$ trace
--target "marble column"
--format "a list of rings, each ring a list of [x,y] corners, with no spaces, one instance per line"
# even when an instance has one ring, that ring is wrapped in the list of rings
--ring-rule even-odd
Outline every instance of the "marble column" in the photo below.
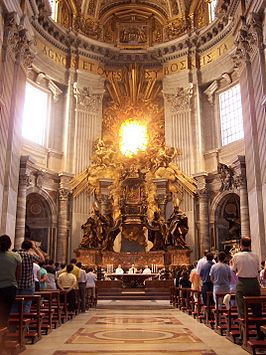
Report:
[[[68,226],[68,216],[69,194],[69,190],[61,186],[59,189],[59,206],[58,223],[57,246],[57,258],[56,258],[58,262],[63,263],[67,262],[68,256],[68,251],[69,247],[68,242],[69,231]]]
[[[247,184],[246,179],[244,176],[240,176],[239,179],[239,183],[240,203],[240,212],[241,232],[241,236],[244,237],[249,237],[250,235],[249,211],[248,202]]]
[[[199,244],[200,258],[206,249],[210,249],[210,245],[209,224],[209,192],[207,186],[206,177],[207,179],[207,173],[202,173],[193,176],[197,182],[197,193],[199,209],[198,216],[197,215],[199,234]]]
[[[248,195],[247,186],[246,173],[245,156],[238,156],[236,160],[232,163],[232,166],[234,170],[234,182],[239,191],[240,203],[240,214],[241,232],[241,236],[245,237],[246,236],[250,237],[250,225],[249,214]]]
[[[209,226],[209,218],[208,197],[208,190],[205,188],[206,189],[198,190],[199,204],[199,231],[200,247],[201,257],[206,249],[210,249]]]
[[[20,249],[22,243],[25,237],[25,233],[26,211],[26,205],[27,187],[29,186],[29,182],[30,178],[28,174],[23,174],[25,175],[20,175],[19,180],[18,196],[17,205],[16,225],[15,236],[15,240],[14,245],[15,249]]]

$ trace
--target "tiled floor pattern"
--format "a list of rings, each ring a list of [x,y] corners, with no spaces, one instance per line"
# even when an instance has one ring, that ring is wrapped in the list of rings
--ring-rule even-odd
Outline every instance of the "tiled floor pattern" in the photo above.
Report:
[[[191,317],[173,308],[165,301],[100,301],[96,309],[90,309],[87,313],[81,314],[52,332],[34,345],[27,345],[27,350],[21,354],[25,355],[141,355],[222,355],[226,354],[247,355],[245,351],[198,322]]]

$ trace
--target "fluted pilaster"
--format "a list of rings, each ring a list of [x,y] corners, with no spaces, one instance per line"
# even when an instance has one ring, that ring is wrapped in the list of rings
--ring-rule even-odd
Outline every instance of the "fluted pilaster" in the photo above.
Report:
[[[193,94],[193,85],[191,84],[187,87],[179,87],[173,92],[165,92],[164,94],[166,114],[166,123],[165,127],[166,131],[166,144],[174,147],[180,150],[181,154],[178,160],[179,167],[188,174],[192,174],[193,157],[192,150],[193,152],[191,137],[192,126],[191,121],[191,101]],[[189,159],[186,157],[190,157]]]
[[[262,32],[262,24],[261,17],[257,14],[253,13],[248,19],[241,17],[242,22],[236,40],[236,51],[234,57],[235,65],[239,70],[242,101],[242,107],[244,126],[245,143],[247,148],[245,154],[246,165],[247,187],[250,222],[250,233],[252,240],[253,250],[263,259],[265,259],[266,239],[265,234],[266,216],[265,218],[266,202],[266,178],[265,174],[266,164],[266,156],[265,141],[266,137],[265,122],[265,112],[262,104],[266,89],[264,46]],[[244,227],[245,232],[246,234],[248,228]],[[242,194],[246,194],[243,189]]]

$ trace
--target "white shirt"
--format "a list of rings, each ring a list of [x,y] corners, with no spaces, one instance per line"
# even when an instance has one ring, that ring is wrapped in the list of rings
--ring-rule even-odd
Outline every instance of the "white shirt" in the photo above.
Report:
[[[33,268],[34,280],[35,282],[39,282],[39,277],[38,277],[39,275],[40,267],[37,263],[33,263]]]
[[[131,267],[128,271],[129,274],[133,274],[137,273],[137,268],[133,267]]]
[[[151,270],[148,266],[148,268],[145,268],[142,273],[145,274],[151,274]]]
[[[233,271],[235,271],[238,277],[249,278],[254,278],[259,276],[260,268],[260,264],[258,256],[254,253],[249,251],[243,251],[235,254],[234,255],[232,259],[232,267]]]
[[[86,271],[84,269],[80,269],[79,279],[78,282],[85,283],[86,283]]]
[[[121,268],[119,267],[115,269],[115,273],[118,274],[124,274],[124,270]]]
[[[97,279],[96,273],[95,275],[93,272],[88,272],[86,275],[86,287],[95,287],[95,283]]]
[[[198,261],[196,269],[198,275],[199,274],[200,274],[201,269],[203,265],[207,262],[207,260],[206,256],[203,257],[198,260]]]

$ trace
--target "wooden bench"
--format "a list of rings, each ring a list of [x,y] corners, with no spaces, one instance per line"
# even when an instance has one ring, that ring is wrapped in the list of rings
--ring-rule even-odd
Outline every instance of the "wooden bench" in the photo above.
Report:
[[[52,324],[53,328],[57,328],[57,327],[61,326],[62,322],[62,318],[63,306],[61,303],[60,296],[60,290],[58,289],[47,289],[46,291],[51,293],[52,295],[52,309],[54,312],[53,311]]]
[[[243,343],[242,347],[246,350],[250,352],[255,355],[257,349],[266,349],[266,340],[256,340],[256,334],[257,336],[256,330],[254,333],[254,325],[266,325],[266,296],[249,296],[244,298],[244,318],[238,319],[243,329]],[[262,311],[262,315],[258,317],[254,316],[251,311],[252,305],[256,305],[260,306]]]
[[[18,351],[20,352],[26,350],[26,343],[25,336],[26,328],[29,326],[30,320],[29,318],[24,318],[23,305],[24,307],[24,298],[20,296],[16,298],[14,303],[18,305],[18,313],[10,313],[8,324],[8,328],[12,330],[7,332],[6,336],[5,347],[10,350],[10,354],[14,354]]]
[[[192,313],[193,295],[192,289],[190,288],[185,288],[179,287],[179,307],[182,311],[188,313],[190,316]]]
[[[214,318],[214,328],[215,332],[216,332],[222,336],[226,333],[227,327],[225,316],[225,312],[227,311],[225,305],[223,305],[223,301],[224,297],[227,293],[216,293],[215,307],[214,308],[212,311]]]
[[[225,330],[225,332],[226,338],[234,343],[236,342],[236,338],[240,336],[239,324],[238,319],[238,315],[237,308],[235,304],[235,294],[230,294],[230,298],[229,307],[228,309],[224,308],[223,307],[223,311],[222,316],[225,322],[225,325],[226,329],[225,329],[223,324],[221,325],[222,329],[220,331],[223,335]]]
[[[29,313],[24,313],[24,318],[29,319],[30,319],[30,322],[25,332],[25,338],[30,340],[33,345],[36,342],[41,339],[41,326],[44,313],[41,313],[41,296],[39,295],[18,295],[17,298],[21,297],[28,301],[32,301],[31,310]]]
[[[192,297],[191,303],[192,305],[192,313],[191,313],[194,319],[199,319],[197,320],[201,321],[202,310],[203,304],[202,302],[201,291],[191,289]]]
[[[214,318],[213,314],[214,304],[213,297],[213,293],[212,291],[208,291],[207,294],[207,305],[203,305],[202,308],[203,323],[212,329],[214,329]]]
[[[53,296],[52,292],[46,291],[38,291],[34,294],[41,296],[41,301],[42,299],[41,306],[41,312],[44,313],[43,322],[42,320],[41,328],[42,332],[47,335],[48,334],[52,331],[53,325],[53,320],[54,310],[52,307]]]

